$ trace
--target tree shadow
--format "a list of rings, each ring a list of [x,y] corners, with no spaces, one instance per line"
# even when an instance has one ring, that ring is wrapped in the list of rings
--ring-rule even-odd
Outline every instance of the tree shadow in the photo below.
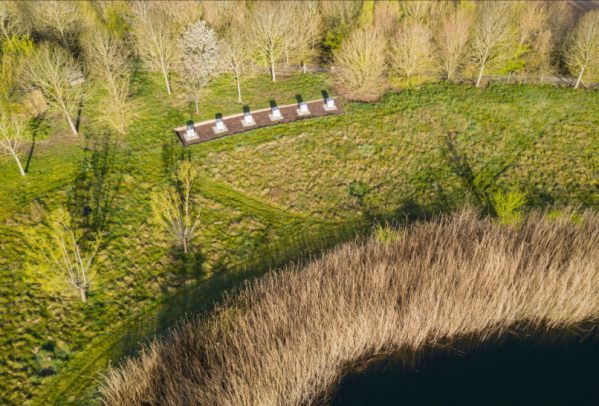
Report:
[[[163,140],[161,150],[161,154],[162,170],[163,174],[167,179],[171,179],[176,169],[178,162],[191,159],[191,150],[182,146],[180,142],[175,137],[168,137]]]
[[[88,138],[84,150],[84,157],[81,163],[71,191],[69,195],[68,204],[71,214],[75,220],[79,222],[80,226],[90,234],[105,231],[110,218],[115,209],[115,203],[123,178],[123,171],[119,170],[116,153],[116,137],[112,137],[110,133],[105,132],[95,137]]]
[[[474,198],[477,205],[490,213],[495,214],[493,197],[493,193],[497,187],[497,180],[510,168],[519,160],[521,154],[525,147],[524,145],[516,146],[515,154],[499,154],[489,160],[477,171],[474,170],[466,153],[458,148],[456,142],[457,132],[449,132],[443,139],[443,143],[441,147],[441,155],[453,173],[458,176],[464,186]]]
[[[49,134],[50,130],[47,122],[43,116],[35,116],[29,123],[29,129],[31,133],[32,138],[30,147],[27,153],[27,158],[24,170],[28,174],[30,167],[33,156],[35,151],[36,143],[37,139],[44,138]]]

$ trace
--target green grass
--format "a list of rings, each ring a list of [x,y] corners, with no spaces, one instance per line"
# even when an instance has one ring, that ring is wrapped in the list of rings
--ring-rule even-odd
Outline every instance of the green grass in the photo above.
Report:
[[[284,262],[311,245],[294,244],[305,236],[334,233],[341,223],[436,211],[447,210],[486,196],[498,189],[517,189],[525,194],[529,205],[566,202],[593,205],[597,200],[599,101],[598,93],[529,86],[494,86],[483,91],[459,85],[427,85],[418,90],[389,95],[377,105],[349,104],[345,115],[300,121],[231,136],[181,150],[171,129],[190,119],[190,105],[179,87],[172,98],[166,96],[159,76],[142,75],[136,76],[138,115],[129,132],[116,146],[104,144],[92,113],[102,106],[92,104],[83,116],[85,140],[75,140],[61,133],[66,127],[59,118],[52,119],[53,135],[39,142],[30,164],[31,174],[23,180],[10,159],[0,157],[0,320],[1,326],[0,403],[21,404],[32,396],[40,403],[57,403],[66,392],[75,397],[87,393],[88,386],[109,360],[118,359],[119,351],[114,350],[137,317],[146,320],[163,313],[182,289],[193,289],[204,307],[221,287],[194,288],[193,281],[223,281],[222,287],[230,287],[246,276],[228,280],[226,270],[268,269],[259,262],[269,254],[268,247],[283,247],[271,264]],[[35,206],[53,207],[66,202],[76,212],[95,201],[110,202],[106,242],[98,261],[99,277],[85,306],[72,299],[51,296],[24,281],[21,274],[26,258],[26,249],[18,229],[37,222]],[[201,168],[202,230],[196,245],[198,253],[194,258],[183,261],[169,241],[155,234],[148,223],[150,190],[164,185],[175,159],[187,155]],[[265,75],[244,84],[245,101],[252,109],[265,108],[273,97],[280,104],[291,103],[299,92],[306,100],[318,98],[328,82],[324,75],[297,75],[273,84]],[[206,91],[197,121],[241,111],[232,81],[223,77]],[[173,323],[193,307],[174,304],[161,324]],[[362,200],[350,194],[351,183],[363,185],[366,192]]]

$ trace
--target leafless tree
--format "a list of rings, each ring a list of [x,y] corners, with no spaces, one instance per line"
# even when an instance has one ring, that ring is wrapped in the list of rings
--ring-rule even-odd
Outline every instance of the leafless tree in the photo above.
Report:
[[[473,10],[465,7],[457,7],[452,10],[441,20],[436,37],[436,45],[441,64],[442,69],[448,80],[453,80],[458,72],[465,62],[465,58],[473,20]]]
[[[157,70],[161,73],[165,82],[167,93],[172,94],[170,78],[170,74],[175,68],[180,59],[180,55],[178,45],[177,30],[178,24],[169,19],[167,14],[162,10],[157,8],[154,3],[140,2],[133,3],[133,13],[134,17],[132,23],[133,30],[137,51],[139,55],[144,62],[150,69]]]
[[[394,71],[409,82],[416,81],[431,73],[434,69],[434,57],[432,39],[432,33],[428,26],[411,18],[404,20],[399,28],[392,46],[392,53],[391,60]]]
[[[127,129],[127,122],[131,119],[133,112],[132,104],[129,98],[131,93],[131,77],[130,54],[125,43],[103,28],[98,26],[96,29],[84,36],[85,58],[91,73],[103,91],[105,96],[100,115],[104,122],[112,127],[120,134],[125,134]]]
[[[318,5],[316,1],[301,3],[305,6],[296,11],[297,19],[298,24],[295,25],[294,35],[295,39],[295,47],[294,52],[302,68],[304,74],[308,72],[308,63],[312,62],[317,55],[317,42],[321,34],[322,26],[322,21],[318,12]]]
[[[251,53],[251,49],[248,45],[246,40],[237,28],[230,28],[222,42],[221,58],[222,58],[223,67],[234,76],[237,90],[238,102],[242,103],[241,86],[242,78],[250,70]]]
[[[480,86],[484,71],[488,64],[498,59],[501,55],[501,49],[508,37],[509,31],[509,19],[510,13],[509,2],[497,1],[497,2],[478,3],[478,16],[475,27],[472,48],[474,58],[479,70],[476,86]]]
[[[27,175],[20,160],[19,154],[23,145],[26,141],[28,137],[27,124],[23,116],[13,112],[2,111],[0,114],[0,151],[1,151],[11,156],[15,161],[22,176]]]
[[[293,14],[287,4],[283,2],[258,2],[255,6],[248,22],[248,35],[252,40],[257,53],[264,63],[270,67],[272,81],[276,81],[276,65],[284,55],[286,40],[290,34],[293,26],[296,22],[291,19]]]
[[[25,70],[25,83],[27,88],[41,91],[49,105],[59,110],[65,117],[73,134],[78,136],[78,131],[73,117],[82,102],[85,95],[85,90],[82,83],[84,79],[81,68],[69,52],[60,47],[43,43],[34,53]]]
[[[373,101],[378,99],[386,88],[385,73],[385,43],[375,29],[371,27],[357,30],[350,35],[336,56],[334,82],[337,89],[349,99],[368,101]]]
[[[599,10],[595,10],[585,13],[580,19],[572,35],[567,52],[567,60],[572,73],[577,73],[577,79],[575,85],[576,90],[582,84],[585,73],[599,66]]]
[[[379,31],[384,38],[391,38],[395,35],[400,19],[400,9],[398,1],[393,0],[375,1],[374,8],[373,23],[375,28]]]
[[[185,254],[189,252],[189,246],[196,234],[200,223],[200,213],[194,192],[194,185],[197,180],[198,175],[197,171],[190,162],[185,161],[180,164],[176,174],[176,186],[172,186],[153,194],[152,199],[152,205],[153,219],[160,231],[166,231],[182,245]]]
[[[73,49],[81,26],[79,3],[69,1],[47,0],[49,1],[38,2],[30,9],[33,24],[36,31],[40,31],[46,35],[51,39],[56,39],[65,49]]]
[[[32,265],[29,270],[30,276],[44,288],[51,291],[60,292],[71,289],[75,291],[83,302],[87,302],[87,294],[92,284],[95,274],[93,263],[101,241],[100,235],[95,235],[91,238],[85,239],[83,231],[76,226],[67,210],[59,208],[46,215],[46,220],[43,227],[37,227],[26,230],[26,236],[30,247],[29,254],[31,258]]]

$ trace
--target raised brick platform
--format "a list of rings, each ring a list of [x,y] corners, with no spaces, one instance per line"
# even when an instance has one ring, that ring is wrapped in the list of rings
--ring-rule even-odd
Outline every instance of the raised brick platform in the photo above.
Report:
[[[272,110],[269,108],[253,111],[252,115],[255,121],[255,125],[247,126],[243,126],[243,113],[224,117],[222,118],[227,130],[215,134],[214,128],[216,123],[215,119],[193,124],[198,138],[188,138],[186,134],[187,126],[175,128],[174,131],[184,146],[206,142],[215,139],[230,135],[253,130],[259,128],[287,123],[298,120],[329,115],[337,115],[343,113],[343,107],[335,97],[336,110],[326,110],[324,100],[320,99],[314,101],[306,102],[310,113],[306,115],[298,115],[298,103],[278,107],[283,117],[284,118],[272,121],[270,117]]]

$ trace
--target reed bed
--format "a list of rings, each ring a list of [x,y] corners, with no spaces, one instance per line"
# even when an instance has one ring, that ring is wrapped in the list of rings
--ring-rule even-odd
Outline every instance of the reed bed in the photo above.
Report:
[[[109,372],[101,391],[106,405],[296,405],[320,402],[348,369],[357,362],[384,354],[411,353],[442,346],[464,337],[476,337],[479,342],[499,337],[508,331],[546,331],[596,323],[599,319],[599,215],[589,210],[572,222],[569,215],[551,220],[539,213],[531,213],[520,226],[504,226],[467,210],[435,221],[418,223],[368,239],[345,244],[303,267],[291,267],[268,275],[248,285],[224,302],[211,316],[190,320],[163,340],[152,344],[137,358],[130,359]]]

